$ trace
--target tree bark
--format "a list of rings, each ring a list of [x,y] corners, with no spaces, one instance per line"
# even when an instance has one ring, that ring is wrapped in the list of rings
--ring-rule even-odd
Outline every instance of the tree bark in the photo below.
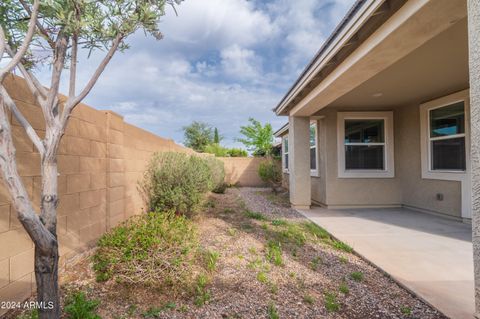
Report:
[[[60,295],[58,283],[58,264],[59,262],[58,239],[48,252],[45,253],[39,250],[35,249],[35,273],[37,284],[37,301],[44,304],[40,309],[39,314],[39,319],[60,318]],[[57,233],[56,229],[57,221],[58,187],[57,189],[58,179],[58,171],[55,152],[56,145],[48,145],[45,156],[42,160],[41,172],[42,178],[41,201],[41,210],[40,219],[50,233],[57,239]]]
[[[40,218],[35,212],[17,169],[15,158],[15,148],[13,143],[11,127],[7,118],[2,96],[0,93],[0,171],[12,198],[12,203],[18,215],[20,221],[35,244],[35,273],[38,290],[37,300],[41,306],[39,310],[39,319],[53,319],[60,318],[60,309],[58,281],[58,242],[56,236],[57,181],[57,168],[55,156],[42,156],[42,200]],[[54,154],[48,147],[48,154]]]
[[[58,282],[58,266],[59,256],[57,243],[55,243],[51,249],[49,254],[44,253],[39,249],[35,248],[35,275],[37,286],[37,301],[41,306],[39,310],[39,319],[51,319],[60,318],[60,296]]]

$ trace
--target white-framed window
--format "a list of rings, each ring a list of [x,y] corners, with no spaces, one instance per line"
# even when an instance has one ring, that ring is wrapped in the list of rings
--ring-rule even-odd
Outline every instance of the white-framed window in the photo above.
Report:
[[[337,118],[338,156],[338,177],[343,178],[390,178],[394,177],[394,160],[393,127],[393,112],[339,112]]]
[[[317,121],[312,121],[310,124],[310,142],[309,140],[310,146],[310,171],[312,176],[317,176],[318,174],[318,138],[317,129],[318,131]]]
[[[422,179],[427,179],[448,180],[461,182],[462,201],[461,214],[463,218],[471,218],[470,159],[470,121],[469,90],[464,90],[420,105],[420,126]]]
[[[466,172],[466,145],[465,122],[465,101],[459,101],[454,103],[428,109],[428,137],[429,171],[450,172]]]
[[[289,166],[289,160],[288,153],[289,155],[288,144],[288,135],[286,135],[282,137],[282,162],[283,170],[284,172],[288,172]]]
[[[440,179],[447,180],[462,180],[467,173],[469,162],[469,147],[470,143],[469,128],[469,108],[468,89],[433,101],[425,103],[420,106],[421,140],[422,174],[422,178]]]

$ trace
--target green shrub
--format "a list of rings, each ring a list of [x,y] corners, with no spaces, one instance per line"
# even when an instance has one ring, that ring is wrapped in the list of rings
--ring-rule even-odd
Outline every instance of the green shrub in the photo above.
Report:
[[[129,284],[141,284],[159,288],[165,286],[179,288],[192,282],[192,272],[196,265],[195,260],[198,256],[198,243],[195,229],[191,221],[183,216],[176,216],[172,211],[163,214],[151,213],[133,217],[119,226],[102,236],[98,243],[98,248],[93,258],[95,272],[99,281],[104,281],[115,277],[117,281]]]
[[[168,211],[173,210],[178,213],[186,213],[195,210],[200,204],[204,198],[205,194],[213,188],[213,182],[211,170],[208,162],[204,159],[196,156],[179,153],[167,152],[154,154],[148,166],[143,179],[139,185],[140,190],[150,211]]]
[[[268,160],[261,162],[258,169],[258,173],[260,177],[263,181],[271,186],[275,194],[278,188],[281,184],[282,180],[282,174],[281,167],[277,161],[272,159],[268,159]]]
[[[213,143],[208,145],[207,145],[204,150],[205,153],[213,154],[217,157],[225,157],[229,156],[229,150],[226,148],[217,143]]]
[[[212,186],[211,191],[215,193],[219,193],[222,194],[226,191],[227,186],[225,182],[225,174],[224,163],[221,161],[213,157],[209,157],[205,159],[209,167],[211,176]]]
[[[100,319],[101,317],[96,313],[96,309],[97,309],[100,303],[98,300],[88,300],[84,292],[77,292],[67,297],[64,311],[68,314],[68,318],[73,319]]]
[[[239,148],[232,148],[228,150],[228,155],[231,157],[247,157],[248,155],[247,151]]]

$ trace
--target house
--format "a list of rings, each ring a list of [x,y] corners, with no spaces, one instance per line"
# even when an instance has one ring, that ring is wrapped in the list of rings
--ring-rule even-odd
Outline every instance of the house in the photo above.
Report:
[[[288,123],[274,134],[282,140],[282,164],[292,206],[301,210],[316,204],[330,208],[348,208],[405,207],[416,211],[444,216],[473,224],[473,234],[475,269],[480,269],[479,245],[477,234],[480,222],[475,220],[480,214],[480,92],[480,0],[358,0],[274,110],[278,116],[288,116]],[[476,271],[477,314],[480,309],[480,271]]]
[[[407,1],[392,0],[388,1],[358,1],[277,107],[275,114],[289,116],[289,124],[276,131],[276,136],[282,138],[283,168],[290,184],[292,204],[298,208],[316,204],[331,207],[380,207],[403,206],[449,216],[467,221],[471,220],[469,177],[470,173],[469,82],[467,22],[466,0]]]

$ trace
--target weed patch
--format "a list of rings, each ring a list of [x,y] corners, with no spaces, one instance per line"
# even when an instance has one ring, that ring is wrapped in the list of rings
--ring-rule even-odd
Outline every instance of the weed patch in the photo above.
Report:
[[[402,314],[409,316],[412,314],[412,310],[411,308],[407,306],[403,306],[402,308],[401,306],[401,310]]]
[[[321,239],[330,239],[330,236],[327,231],[322,228],[316,224],[312,222],[304,222],[302,225],[305,230],[310,234],[315,237]]]
[[[211,295],[210,291],[206,287],[208,283],[208,277],[204,274],[200,274],[197,278],[195,290],[196,294],[194,301],[195,305],[200,307],[207,303],[211,299]]]
[[[334,240],[332,243],[332,247],[333,247],[338,250],[343,251],[348,253],[352,253],[354,249],[347,244],[343,242]]]
[[[245,216],[251,219],[259,220],[264,221],[268,220],[267,219],[264,215],[258,212],[255,212],[248,210],[245,211]]]
[[[342,282],[339,286],[339,291],[344,294],[348,294],[349,292],[349,288],[346,282]]]
[[[98,249],[93,257],[94,267],[98,281],[105,281],[114,277],[119,282],[130,284],[141,284],[159,288],[166,286],[177,288],[192,282],[192,271],[196,264],[195,261],[198,257],[198,245],[195,228],[190,220],[183,216],[177,216],[172,213],[150,213],[133,217],[103,236],[98,242]]]
[[[337,298],[335,294],[331,292],[325,292],[324,299],[325,307],[328,312],[336,312],[340,310],[340,304],[338,303]]]
[[[81,292],[76,292],[67,297],[64,310],[67,315],[72,319],[100,319],[100,317],[96,311],[101,301],[95,300],[91,300],[86,297],[85,293]]]
[[[276,220],[272,220],[271,224],[274,226],[285,226],[289,223],[287,221],[279,219],[274,219]]]
[[[282,251],[280,242],[276,242],[271,240],[267,242],[267,249],[266,256],[267,260],[271,262],[275,265],[278,266],[282,266],[283,264]]]
[[[359,282],[363,281],[364,277],[363,273],[361,272],[353,272],[350,274],[350,278],[354,280],[355,281]]]
[[[340,262],[344,264],[347,264],[348,263],[348,259],[344,256],[340,256],[339,259]]]
[[[261,283],[266,284],[270,281],[269,280],[267,276],[266,272],[262,271],[261,271],[257,273],[257,280]]]
[[[314,297],[308,294],[306,294],[305,296],[304,294],[303,301],[306,303],[311,305],[314,304],[315,300]]]
[[[219,252],[210,250],[208,250],[204,252],[204,258],[207,270],[212,271],[216,270],[217,262],[220,256]]]
[[[315,271],[318,270],[319,267],[322,262],[322,261],[321,257],[317,256],[313,258],[310,263],[310,268]]]
[[[277,309],[274,303],[272,303],[274,302],[270,303],[267,310],[268,318],[271,319],[279,319],[280,317]]]

